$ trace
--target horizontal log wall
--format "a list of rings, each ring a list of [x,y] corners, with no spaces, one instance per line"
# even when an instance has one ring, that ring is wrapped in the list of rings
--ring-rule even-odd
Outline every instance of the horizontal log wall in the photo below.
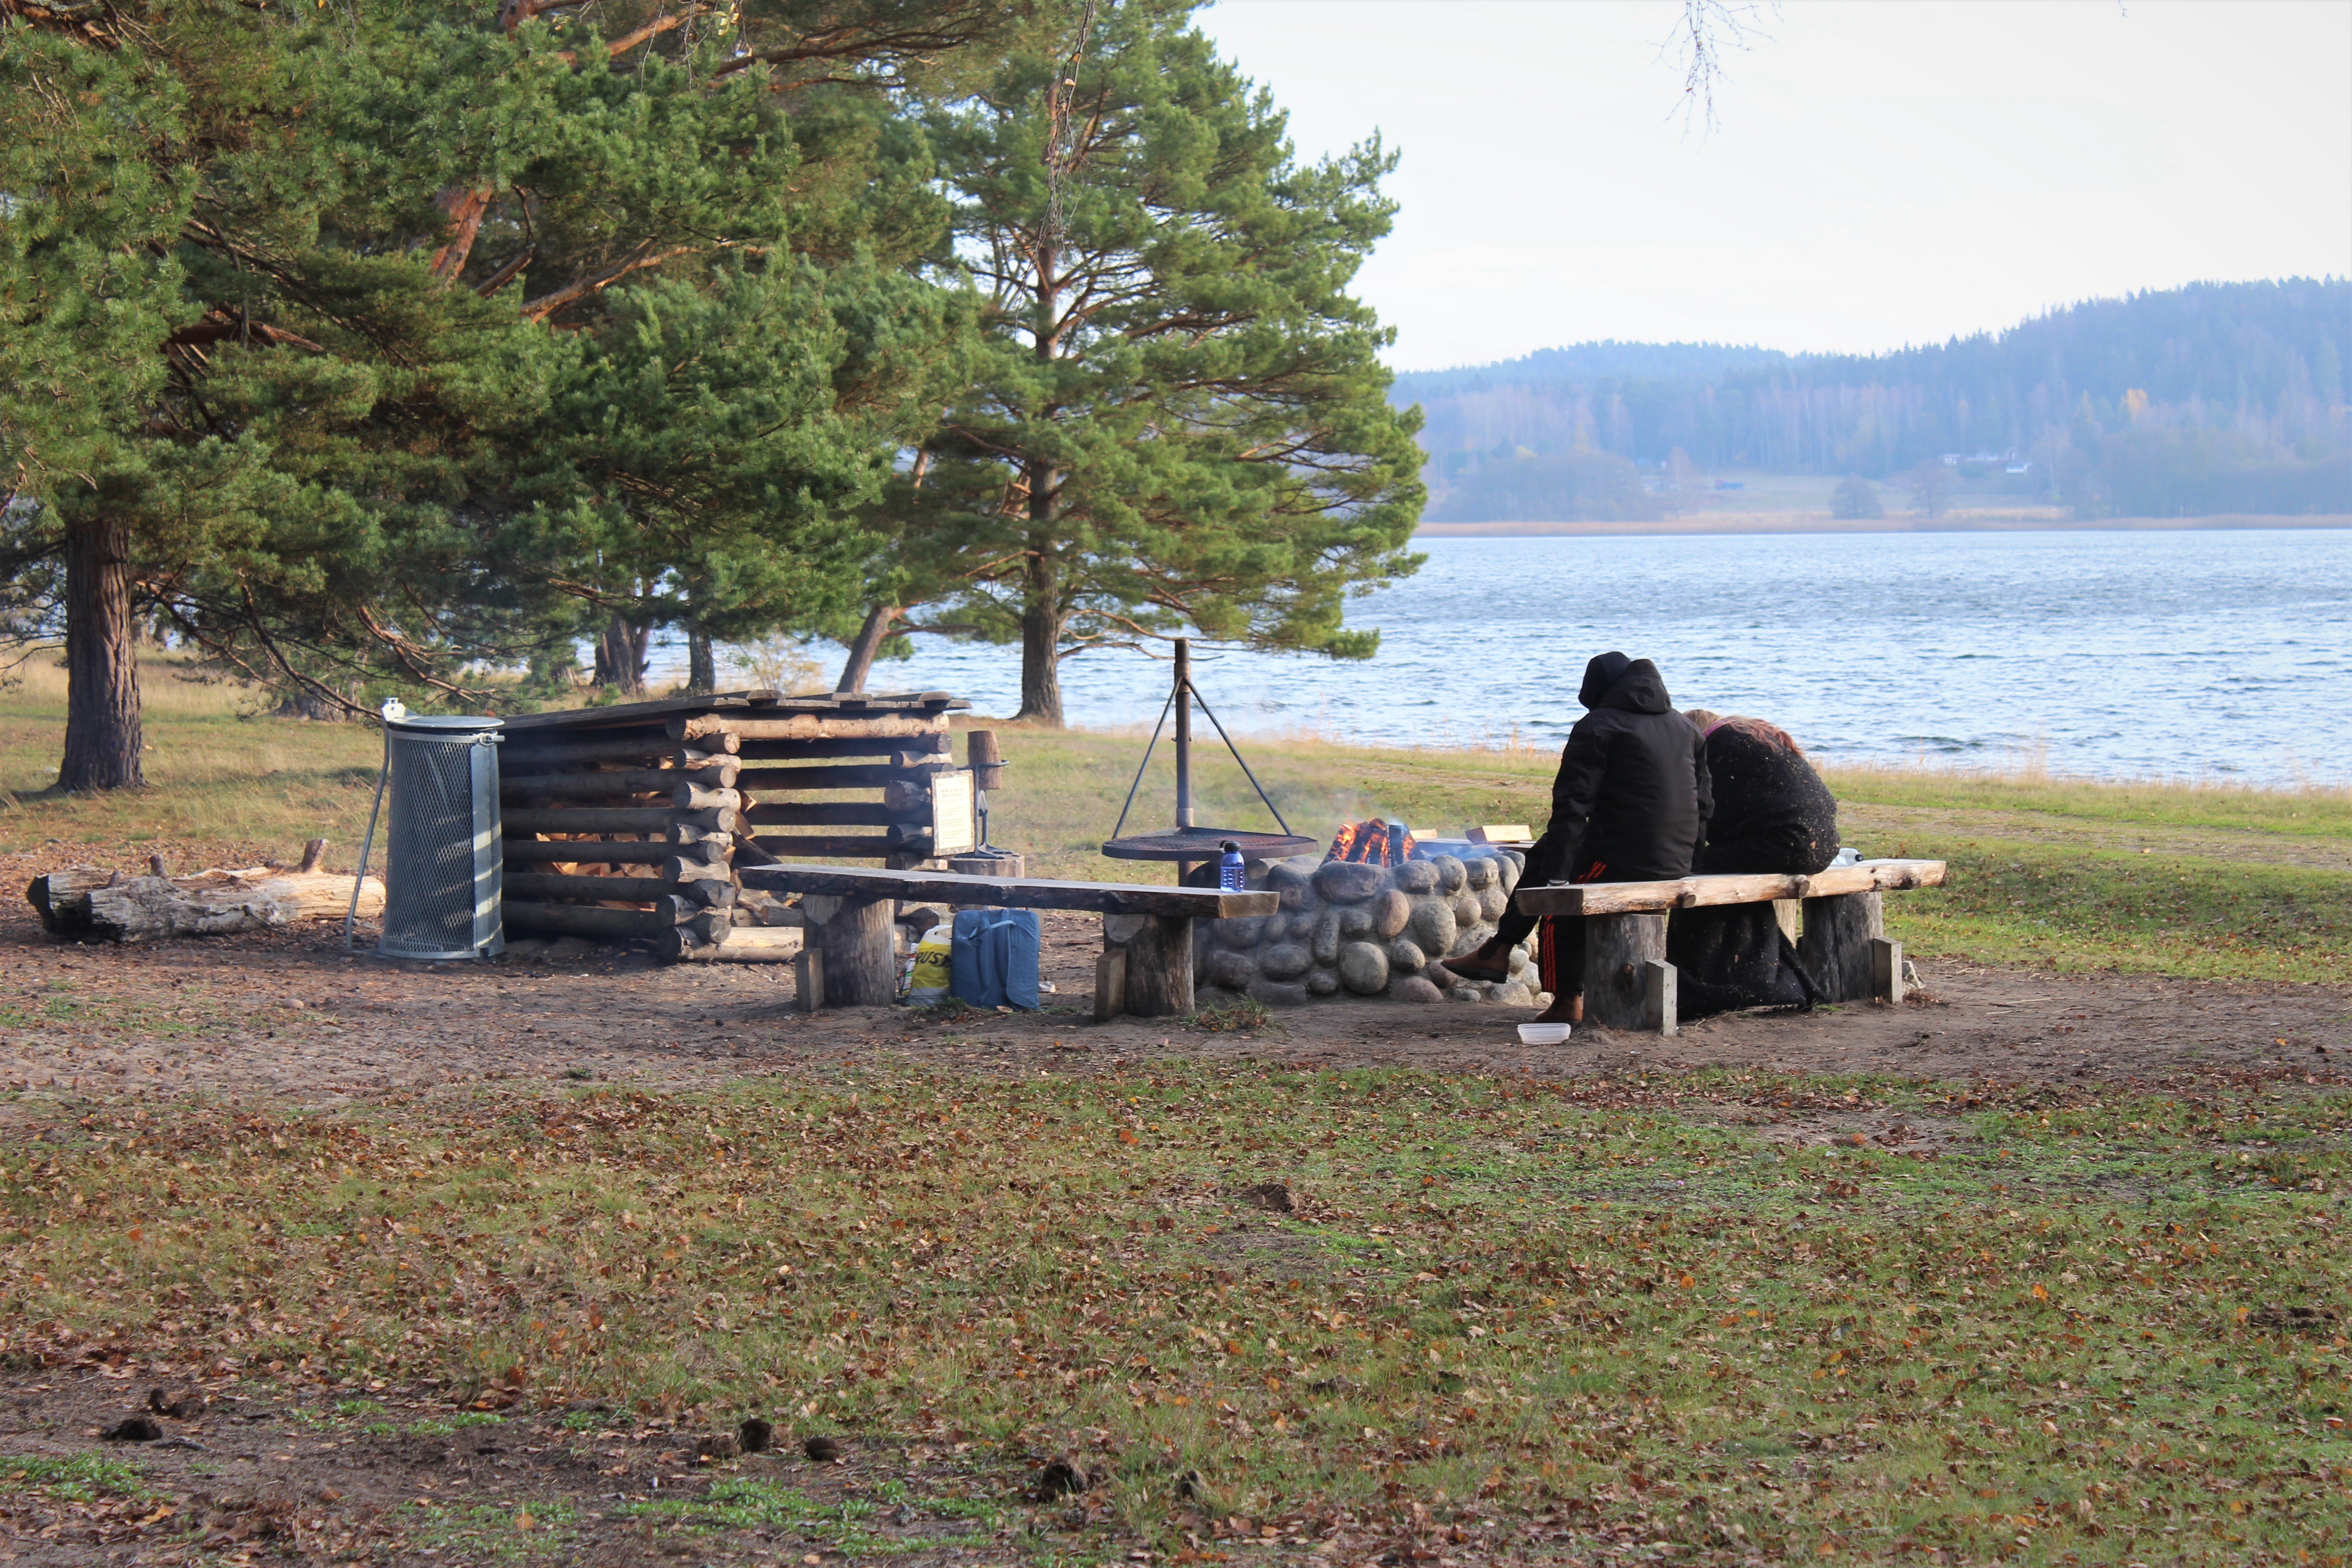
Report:
[[[862,763],[797,767],[744,767],[737,773],[736,786],[746,791],[814,791],[876,789],[922,779],[928,773],[944,770],[949,760],[944,756],[908,757],[907,765]]]
[[[672,843],[664,838],[630,840],[581,839],[549,840],[510,837],[504,841],[503,853],[509,865],[564,863],[587,864],[660,864],[675,859],[688,859],[723,868],[729,862],[729,839],[715,838],[690,845]]]
[[[884,835],[758,834],[752,841],[760,848],[782,860],[819,858],[866,858],[884,860],[908,855],[928,859],[930,842],[929,835],[890,834]]]
[[[509,928],[518,934],[562,934],[648,942],[669,961],[771,962],[800,951],[799,931],[756,923],[765,910],[793,914],[765,898],[742,905],[733,867],[786,858],[868,858],[900,867],[919,863],[930,854],[929,775],[955,765],[946,710],[939,705],[873,710],[727,707],[611,728],[595,728],[593,710],[577,726],[538,724],[508,736],[500,752]],[[572,868],[625,867],[628,874],[597,876]]]
[[[539,901],[576,900],[595,902],[648,903],[663,898],[682,897],[701,907],[725,907],[734,905],[739,890],[732,880],[695,879],[674,881],[650,877],[566,875],[509,871],[503,880],[509,897]]]
[[[584,808],[521,808],[503,811],[505,827],[509,833],[611,834],[660,834],[674,826],[689,826],[731,833],[739,824],[740,814],[733,810],[681,810],[672,807]]]
[[[588,905],[549,902],[509,899],[504,903],[504,920],[509,929],[529,932],[613,937],[656,936],[684,921],[691,911],[680,900],[675,909],[668,907],[653,910],[614,909]]]
[[[598,762],[628,763],[666,753],[673,745],[663,727],[651,726],[641,729],[618,731],[596,731],[596,740],[579,740],[520,733],[508,739],[499,747],[502,773],[511,774]],[[733,738],[721,736],[696,743],[704,752],[732,752]]]
[[[501,797],[520,799],[528,796],[593,797],[648,794],[669,795],[684,783],[722,788],[734,786],[740,764],[731,756],[722,762],[689,768],[656,769],[641,768],[516,775],[501,773]]]
[[[805,761],[855,757],[920,756],[927,753],[944,760],[951,752],[951,737],[946,731],[913,736],[842,737],[797,740],[740,740],[740,755],[743,761]],[[698,747],[711,743],[707,740],[698,740],[690,743]]]
[[[894,808],[886,802],[792,802],[753,805],[743,814],[753,826],[881,826],[895,827],[928,835],[930,820],[928,804],[919,809]]]

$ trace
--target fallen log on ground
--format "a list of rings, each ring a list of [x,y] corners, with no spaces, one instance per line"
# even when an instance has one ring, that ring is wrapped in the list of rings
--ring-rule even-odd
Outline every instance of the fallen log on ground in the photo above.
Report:
[[[132,876],[78,866],[35,878],[26,892],[49,935],[81,941],[135,942],[183,936],[205,936],[272,928],[311,920],[341,919],[351,905],[353,879],[351,875],[268,868],[208,870],[186,877]],[[363,919],[382,916],[385,885],[370,877],[361,886],[358,912]]]

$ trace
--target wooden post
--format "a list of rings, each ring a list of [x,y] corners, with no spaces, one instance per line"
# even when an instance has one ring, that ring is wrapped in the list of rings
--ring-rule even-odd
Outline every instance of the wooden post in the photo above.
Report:
[[[1195,1011],[1192,920],[1190,916],[1142,916],[1139,928],[1125,946],[1125,990],[1128,1013],[1133,1016],[1150,1017],[1184,1016]]]
[[[985,792],[1002,788],[1003,780],[1003,763],[999,738],[993,731],[975,730],[967,733],[967,762],[974,775],[975,787]]]
[[[1884,937],[1882,894],[1867,892],[1811,898],[1804,900],[1803,930],[1798,945],[1799,960],[1824,991],[1824,999],[1832,1003],[1866,1000],[1874,995],[1870,942]]]
[[[1873,979],[1873,994],[1877,1001],[1898,1005],[1904,1001],[1906,994],[1903,949],[1900,942],[1880,937],[1871,939],[1868,943]]]
[[[1115,912],[1103,914],[1103,952],[1097,956],[1094,1012],[1097,1022],[1125,1015],[1127,1010],[1128,977],[1127,946],[1141,929],[1148,916]]]
[[[1126,1011],[1127,952],[1124,946],[1106,948],[1097,958],[1093,1016],[1097,1024],[1120,1016]]]
[[[1794,899],[1774,900],[1773,904],[1776,922],[1792,947],[1801,940],[1801,900]]]
[[[1191,701],[1189,638],[1174,638],[1174,721],[1173,740],[1175,751],[1175,825],[1179,829],[1194,826],[1191,767]]]
[[[803,1013],[814,1013],[825,1006],[824,956],[821,947],[812,943],[804,947],[793,960],[796,986],[796,1006]]]
[[[1636,912],[1587,917],[1584,985],[1586,1017],[1591,1023],[1614,1028],[1637,1030],[1652,1028],[1646,964],[1664,961],[1667,918],[1664,912]]]
[[[836,911],[817,929],[815,946],[824,953],[824,995],[825,1006],[887,1005],[896,1001],[896,967],[892,931],[892,905],[888,900],[844,900]]]
[[[1678,1035],[1678,972],[1674,964],[1659,960],[1648,960],[1643,964],[1644,1029],[1664,1036]]]

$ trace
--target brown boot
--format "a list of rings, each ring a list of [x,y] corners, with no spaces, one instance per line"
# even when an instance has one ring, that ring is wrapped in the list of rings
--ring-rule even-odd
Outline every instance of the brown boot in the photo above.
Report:
[[[1507,949],[1499,946],[1497,941],[1491,941],[1472,952],[1441,961],[1442,966],[1451,973],[1464,980],[1490,983],[1500,983],[1507,980],[1509,973]]]
[[[1584,1015],[1582,994],[1555,995],[1554,1000],[1535,1021],[1540,1023],[1582,1023]]]

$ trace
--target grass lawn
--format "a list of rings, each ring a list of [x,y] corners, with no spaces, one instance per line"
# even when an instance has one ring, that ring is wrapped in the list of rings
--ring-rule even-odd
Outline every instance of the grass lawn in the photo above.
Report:
[[[1832,770],[1846,838],[1870,853],[1943,858],[1954,865],[1951,887],[1888,901],[1893,931],[1914,954],[2200,977],[2352,983],[2352,793],[2122,784],[1883,769]],[[42,794],[54,773],[65,711],[61,672],[37,663],[22,686],[0,691],[0,852],[127,862],[160,851],[177,867],[293,858],[310,836],[332,839],[331,865],[350,866],[364,828],[381,745],[372,729],[265,717],[242,688],[191,682],[181,666],[157,661],[146,674],[152,790],[83,800]],[[1533,750],[1413,752],[1292,741],[1249,742],[1251,762],[1294,827],[1324,837],[1339,821],[1381,814],[1450,833],[1474,822],[1544,822],[1555,757]],[[1120,867],[1099,857],[1141,758],[1141,736],[1005,730],[1011,784],[996,799],[992,837],[1030,854],[1032,873],[1098,879],[1163,875],[1160,868]],[[1195,771],[1202,820],[1265,828],[1274,823],[1222,749],[1203,752]],[[1129,828],[1165,826],[1174,789],[1169,746],[1161,744],[1138,794]]]
[[[97,1114],[72,1139],[0,1155],[0,1350],[205,1362],[283,1385],[441,1387],[451,1413],[606,1401],[631,1414],[590,1419],[712,1431],[761,1414],[789,1433],[954,1448],[1002,1480],[972,1507],[1008,1510],[1045,1457],[1068,1453],[1102,1475],[1093,1522],[1042,1529],[1034,1554],[1080,1562],[1140,1543],[1179,1557],[1374,1529],[1449,1556],[1668,1542],[1700,1560],[1902,1559],[2074,1563],[2342,1563],[2352,1507],[2344,1195],[2352,1096],[2252,1087],[2162,1097],[1739,1075],[1597,1079],[1567,1086],[1244,1065],[1019,1081],[897,1071],[691,1097],[601,1089],[399,1103],[312,1116]],[[712,1489],[631,1506],[697,1530],[806,1513],[778,1483],[722,1471]],[[1935,1158],[1888,1152],[1865,1130],[1900,1120],[1943,1134]],[[1857,1128],[1829,1148],[1793,1149],[1754,1118]],[[1286,1183],[1294,1213],[1252,1207],[1246,1188]]]

